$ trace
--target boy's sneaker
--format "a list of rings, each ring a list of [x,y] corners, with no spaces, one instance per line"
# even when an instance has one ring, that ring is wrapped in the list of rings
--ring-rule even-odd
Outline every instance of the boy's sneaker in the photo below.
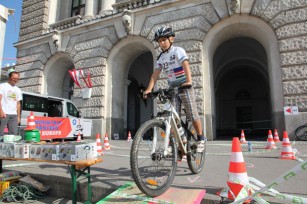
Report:
[[[201,153],[204,151],[205,147],[205,143],[206,139],[204,140],[198,141],[197,143],[197,147],[196,152]]]

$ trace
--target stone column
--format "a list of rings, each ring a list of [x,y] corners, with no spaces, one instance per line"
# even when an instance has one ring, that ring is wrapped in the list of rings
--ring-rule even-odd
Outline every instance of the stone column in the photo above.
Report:
[[[113,10],[113,9],[112,5],[116,3],[116,0],[101,0],[101,8],[99,14],[102,14],[106,11]]]
[[[124,127],[125,131],[127,128],[127,124],[128,110],[127,111],[128,107],[127,108],[128,100],[128,87],[131,82],[131,81],[126,79],[124,85]]]
[[[52,24],[58,21],[60,15],[59,11],[60,6],[58,6],[59,2],[58,4],[58,0],[52,0],[54,1],[50,1],[49,8],[49,19],[48,24]]]
[[[86,0],[85,9],[85,14],[84,19],[90,18],[96,15],[97,15],[98,7],[98,1],[96,0]]]

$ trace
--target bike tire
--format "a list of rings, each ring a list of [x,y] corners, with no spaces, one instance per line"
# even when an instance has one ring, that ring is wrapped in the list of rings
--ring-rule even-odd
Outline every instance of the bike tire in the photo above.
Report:
[[[173,181],[177,167],[177,151],[176,145],[173,138],[170,139],[169,148],[169,153],[165,158],[163,154],[164,148],[165,126],[161,119],[153,119],[144,123],[138,130],[135,136],[131,147],[130,156],[130,165],[133,179],[140,190],[145,194],[151,197],[155,197],[160,195],[164,193],[169,187]],[[153,136],[155,132],[157,135],[157,139],[155,151],[152,154],[151,150],[153,147]]]
[[[188,128],[191,134],[187,136],[188,140],[187,145],[187,150],[188,152],[187,157],[187,161],[189,168],[193,174],[197,174],[201,172],[203,168],[205,163],[206,151],[206,140],[205,142],[205,146],[204,151],[200,153],[196,152],[197,146],[196,147],[197,137],[197,133],[192,124],[193,123],[189,123]]]
[[[307,126],[303,125],[303,126],[298,127],[295,131],[296,138],[300,140],[305,141],[307,140]]]

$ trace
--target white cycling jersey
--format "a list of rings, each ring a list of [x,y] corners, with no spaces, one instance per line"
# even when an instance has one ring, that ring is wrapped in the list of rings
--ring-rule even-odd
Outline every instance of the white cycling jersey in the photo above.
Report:
[[[179,85],[185,82],[186,82],[186,76],[183,68],[181,64],[182,64],[183,61],[188,60],[188,57],[184,49],[180,47],[177,47],[172,45],[168,51],[161,53],[156,63],[156,69],[158,69],[166,73],[166,74],[168,78],[168,83],[170,86],[174,86]]]

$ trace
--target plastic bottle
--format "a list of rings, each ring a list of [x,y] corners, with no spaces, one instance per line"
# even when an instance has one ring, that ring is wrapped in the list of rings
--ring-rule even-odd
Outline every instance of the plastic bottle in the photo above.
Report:
[[[187,139],[185,135],[185,131],[183,127],[179,124],[177,124],[178,131],[180,138],[181,136],[182,141],[184,144],[187,143]]]

